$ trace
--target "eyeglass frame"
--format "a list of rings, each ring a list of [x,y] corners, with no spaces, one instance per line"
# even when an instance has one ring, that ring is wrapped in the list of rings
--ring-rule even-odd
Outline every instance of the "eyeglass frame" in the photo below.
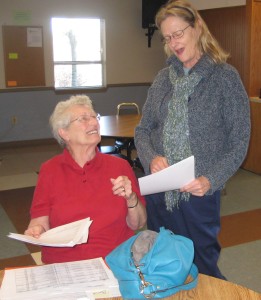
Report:
[[[172,33],[172,34],[165,37],[162,37],[161,40],[164,44],[168,44],[170,43],[172,38],[176,40],[179,39],[184,36],[184,32],[187,28],[191,26],[190,23],[188,26],[181,30],[178,30]],[[179,33],[180,31],[180,35]]]
[[[89,115],[85,114],[81,115],[76,118],[72,120],[71,120],[69,124],[74,123],[72,122],[79,121],[81,123],[85,123],[83,122],[90,123],[88,122],[92,119],[97,119],[95,120],[100,121],[101,116],[98,112],[96,115]]]

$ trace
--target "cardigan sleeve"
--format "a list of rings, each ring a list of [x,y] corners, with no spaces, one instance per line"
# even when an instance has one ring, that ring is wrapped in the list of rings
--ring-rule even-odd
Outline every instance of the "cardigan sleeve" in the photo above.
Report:
[[[226,182],[240,167],[246,155],[248,148],[250,137],[250,131],[251,127],[250,122],[250,110],[248,97],[239,75],[237,71],[233,67],[225,69],[222,74],[222,78],[220,81],[220,85],[222,85],[222,115],[226,136],[226,149],[223,154],[219,153],[219,158],[204,175],[211,181],[211,189],[207,194],[211,194],[215,191],[222,188]]]

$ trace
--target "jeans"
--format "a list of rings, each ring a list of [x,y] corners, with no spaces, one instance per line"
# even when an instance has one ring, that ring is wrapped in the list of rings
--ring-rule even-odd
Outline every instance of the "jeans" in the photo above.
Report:
[[[218,240],[218,234],[220,230],[220,199],[221,195],[220,191],[216,191],[213,195],[199,197],[191,195],[189,201],[181,201],[178,208],[173,208],[173,211],[167,211],[165,206],[164,193],[160,193],[146,196],[147,205],[146,206],[148,218],[147,223],[147,228],[158,232],[160,227],[164,227],[174,232],[175,234],[184,236],[190,238],[194,244],[194,262],[197,266],[200,273],[222,279],[226,279],[221,273],[217,265],[221,249]]]

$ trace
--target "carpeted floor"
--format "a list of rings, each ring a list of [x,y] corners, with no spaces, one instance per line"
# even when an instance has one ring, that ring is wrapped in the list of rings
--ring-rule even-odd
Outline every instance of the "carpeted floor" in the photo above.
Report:
[[[222,229],[220,235],[220,241],[222,248],[234,246],[242,244],[247,243],[261,239],[261,208],[256,210],[248,211],[226,216],[221,217],[221,223]]]
[[[0,269],[3,269],[7,267],[23,266],[27,264],[35,265],[36,263],[32,257],[31,253],[37,253],[40,251],[40,247],[26,243],[22,243],[11,239],[6,236],[1,234],[3,229],[7,235],[11,229],[15,230],[10,232],[23,233],[27,226],[30,220],[29,212],[34,189],[34,187],[27,187],[29,188],[24,188],[4,191],[0,191],[0,205],[1,217],[0,222],[1,226],[0,245]]]

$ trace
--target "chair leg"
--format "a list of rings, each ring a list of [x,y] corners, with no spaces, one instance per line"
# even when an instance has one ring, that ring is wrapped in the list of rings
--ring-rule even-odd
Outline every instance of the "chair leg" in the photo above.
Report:
[[[141,163],[139,158],[137,156],[133,161],[133,166],[134,168],[138,168],[144,173],[145,173],[144,170],[144,169]]]
[[[132,155],[132,150],[136,148],[135,147],[134,141],[135,140],[131,139],[128,144],[127,147],[126,151],[127,149],[127,157],[132,160],[131,153]]]

